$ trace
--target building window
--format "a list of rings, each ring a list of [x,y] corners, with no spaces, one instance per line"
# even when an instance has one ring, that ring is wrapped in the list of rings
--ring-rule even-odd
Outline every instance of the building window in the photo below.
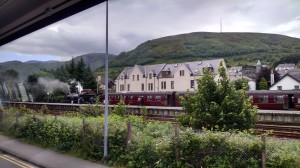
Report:
[[[142,83],[141,86],[141,91],[144,91],[144,83]]]
[[[137,81],[139,81],[139,75],[137,75]]]
[[[153,90],[153,83],[148,83],[148,90],[151,91]]]
[[[171,81],[171,89],[174,89],[174,81]]]
[[[190,81],[191,87],[192,88],[194,88],[194,80],[192,80]]]
[[[152,73],[149,74],[149,79],[152,79]]]
[[[184,70],[180,70],[180,76],[184,76]]]
[[[299,85],[295,85],[294,88],[295,86],[295,90],[299,90]]]
[[[277,90],[282,90],[282,86],[277,86]]]
[[[124,91],[124,85],[122,83],[120,86],[120,91]]]
[[[130,91],[130,84],[127,85],[127,90]]]
[[[166,89],[166,81],[162,81],[161,84],[161,89]]]
[[[135,75],[132,75],[132,79],[134,82],[135,78]]]

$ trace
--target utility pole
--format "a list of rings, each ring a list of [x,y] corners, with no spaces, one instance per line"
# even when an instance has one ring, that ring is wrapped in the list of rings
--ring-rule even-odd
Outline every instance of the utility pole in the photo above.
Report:
[[[222,18],[220,18],[220,33],[222,33]]]
[[[108,0],[106,2],[106,48],[105,65],[105,117],[104,134],[104,157],[108,156],[107,155],[108,147]]]

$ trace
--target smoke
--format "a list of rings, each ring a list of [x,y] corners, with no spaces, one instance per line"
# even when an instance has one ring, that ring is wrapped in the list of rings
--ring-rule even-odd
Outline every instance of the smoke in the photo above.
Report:
[[[42,85],[43,86],[44,86],[46,92],[53,93],[53,92],[55,89],[59,89],[65,92],[66,93],[70,92],[70,86],[66,83],[60,81],[56,79],[47,78],[43,77],[39,77],[41,78],[38,78],[38,84]]]

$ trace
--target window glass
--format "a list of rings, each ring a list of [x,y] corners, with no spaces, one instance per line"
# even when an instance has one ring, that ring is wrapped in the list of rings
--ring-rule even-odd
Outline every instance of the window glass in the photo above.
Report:
[[[277,103],[283,103],[284,101],[284,96],[274,96],[274,102]]]
[[[262,103],[268,103],[268,96],[266,95],[262,95],[264,96],[259,96],[259,102]]]

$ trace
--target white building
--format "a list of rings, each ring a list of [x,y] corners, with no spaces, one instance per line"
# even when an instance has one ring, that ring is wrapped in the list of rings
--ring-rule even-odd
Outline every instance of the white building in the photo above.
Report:
[[[300,82],[300,69],[291,69],[277,82],[270,87],[270,90],[299,90]]]
[[[219,79],[218,69],[221,61],[227,72],[226,65],[224,59],[217,59],[213,60],[209,60],[171,64],[160,64],[140,66],[141,65],[136,65],[133,67],[127,67],[120,73],[115,82],[116,84],[116,92],[152,92],[175,91],[186,91],[188,90],[193,91],[197,88],[197,84],[196,79],[201,77],[203,74],[203,68],[207,67],[208,69],[212,71],[215,77],[215,81]]]
[[[283,63],[285,64],[280,64],[275,68],[275,72],[276,70],[279,74],[281,78],[282,77],[286,74],[287,74],[288,71],[296,68],[296,65],[293,63],[289,64],[287,63]]]

